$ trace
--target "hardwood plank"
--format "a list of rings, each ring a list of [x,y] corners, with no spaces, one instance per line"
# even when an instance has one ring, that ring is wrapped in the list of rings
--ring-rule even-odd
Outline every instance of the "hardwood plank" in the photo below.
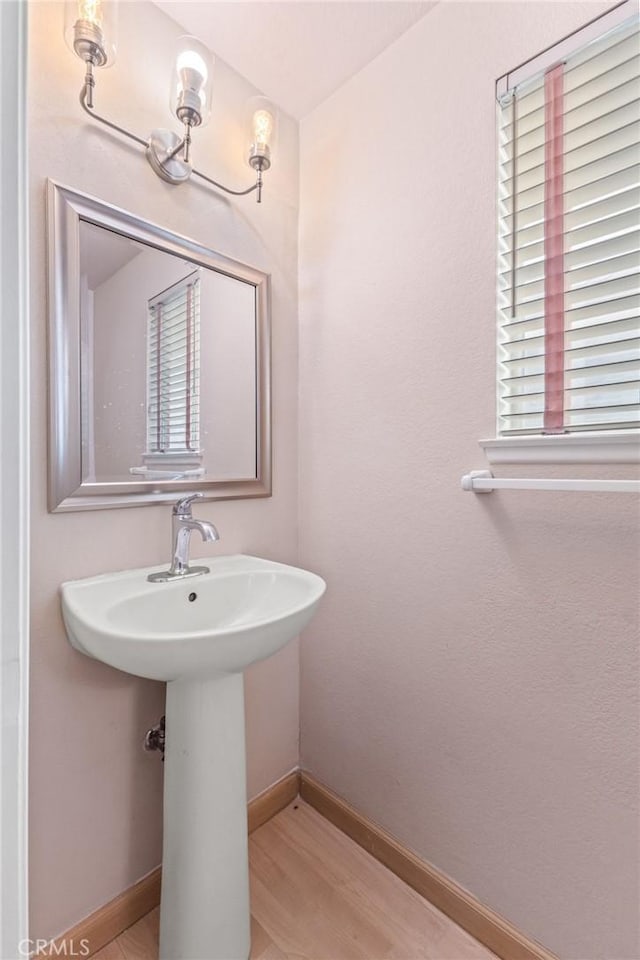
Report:
[[[251,921],[251,949],[250,960],[287,960],[287,955],[282,952],[272,941],[264,929],[252,914]]]
[[[356,880],[364,874],[371,863],[377,863],[364,849],[353,842],[345,839],[345,835],[304,801],[299,800],[288,806],[284,816],[276,816],[262,829],[253,838],[257,844],[278,844],[293,846],[313,871],[317,871],[330,883],[336,885]]]
[[[431,865],[416,856],[382,828],[361,814],[327,787],[303,771],[301,775],[301,797],[437,908],[503,960],[558,960],[553,954],[520,932],[507,921]]]
[[[383,957],[392,945],[378,924],[370,917],[354,911],[344,896],[341,885],[331,883],[290,843],[283,843],[281,837],[266,824],[250,842],[252,912],[277,946],[286,954],[295,954],[306,958],[329,957],[344,960],[370,960],[374,957]],[[278,817],[289,819],[293,811],[289,808]]]
[[[270,942],[269,946],[258,955],[254,954],[253,950],[250,956],[250,960],[277,960],[296,960],[292,956],[284,953],[274,944]]]
[[[93,960],[125,960],[125,956],[117,940],[113,940],[96,953],[93,956]]]
[[[345,899],[353,910],[376,919],[385,931],[390,943],[384,958],[409,957],[413,960],[445,960],[442,944],[450,939],[459,955],[454,960],[464,960],[464,951],[468,935],[396,877],[397,885],[389,883],[384,874],[390,872],[383,868],[379,874],[372,869],[366,879],[350,884],[344,890]],[[480,952],[476,955],[483,960],[496,960],[487,949],[476,944]]]
[[[267,916],[260,918],[277,944],[287,953],[294,949],[305,956],[340,958],[353,955],[351,943],[326,943],[324,928],[339,925],[350,931],[352,940],[363,946],[368,960],[376,958],[426,960],[495,960],[494,956],[368,853],[301,800],[290,806],[256,833],[251,842],[252,878],[261,877],[265,865],[258,857],[270,857],[283,871],[284,879],[272,870],[266,877],[266,885],[277,906],[271,901],[261,903],[261,892],[256,886],[252,906],[255,913],[265,908]],[[315,913],[323,913],[323,933],[307,936],[314,919],[308,915],[310,899]],[[327,897],[323,884],[337,897],[339,908]],[[290,939],[297,923],[303,924],[295,940]],[[283,910],[286,915],[276,918],[276,910]],[[313,888],[308,884],[313,876]]]
[[[251,917],[251,956],[252,960],[257,960],[266,949],[273,945],[269,936],[253,915]]]
[[[117,942],[124,955],[125,960],[157,960],[158,954],[159,930],[159,908],[156,908],[137,922],[117,938]]]

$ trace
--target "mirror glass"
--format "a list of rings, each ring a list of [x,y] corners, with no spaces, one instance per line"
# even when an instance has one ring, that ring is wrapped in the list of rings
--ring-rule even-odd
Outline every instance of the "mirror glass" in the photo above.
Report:
[[[244,480],[256,478],[256,299],[253,285],[91,223],[80,220],[80,313],[82,356],[82,477],[89,482],[129,481],[133,478],[152,480]]]
[[[200,491],[208,500],[271,496],[270,345],[270,286],[268,274],[120,208],[48,180],[47,195],[49,258],[49,509],[53,512],[175,502],[180,496]]]

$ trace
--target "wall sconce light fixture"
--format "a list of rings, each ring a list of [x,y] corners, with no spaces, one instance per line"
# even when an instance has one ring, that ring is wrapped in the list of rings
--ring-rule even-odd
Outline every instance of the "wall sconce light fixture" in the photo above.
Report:
[[[256,97],[249,101],[247,108],[248,141],[246,158],[256,175],[256,181],[245,190],[232,190],[193,168],[191,160],[193,127],[204,126],[210,118],[213,68],[213,57],[209,50],[194,37],[184,36],[178,40],[171,85],[170,102],[172,112],[183,125],[182,137],[172,130],[154,129],[147,141],[97,113],[94,106],[95,68],[109,66],[114,62],[116,54],[117,0],[67,0],[65,8],[65,37],[70,48],[86,65],[86,73],[79,100],[83,108],[93,118],[144,147],[148,161],[157,175],[167,182],[174,184],[186,182],[192,175],[229,194],[241,196],[256,192],[257,202],[261,202],[264,173],[270,168],[277,118],[275,107],[266,98]]]

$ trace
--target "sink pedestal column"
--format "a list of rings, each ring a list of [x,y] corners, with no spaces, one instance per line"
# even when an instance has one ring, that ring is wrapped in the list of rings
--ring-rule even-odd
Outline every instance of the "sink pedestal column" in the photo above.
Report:
[[[164,790],[164,836],[159,960],[247,960],[250,952],[250,927],[243,675],[239,672],[206,679],[175,680],[167,684]]]

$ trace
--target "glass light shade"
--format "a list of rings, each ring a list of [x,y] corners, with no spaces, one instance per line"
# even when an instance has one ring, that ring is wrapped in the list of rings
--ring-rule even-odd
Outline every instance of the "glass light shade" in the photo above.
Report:
[[[263,161],[264,169],[268,169],[272,161],[277,137],[277,110],[274,104],[265,97],[257,96],[248,101],[245,109],[247,134],[247,162],[254,168],[258,165],[258,161]]]
[[[65,4],[65,17],[64,34],[66,42],[70,49],[85,62],[91,61],[95,66],[109,66],[116,60],[117,42],[117,0],[68,0]]]
[[[214,62],[213,54],[193,36],[182,36],[177,43],[176,54],[171,82],[170,99],[171,110],[181,122],[189,123],[193,126],[203,125],[208,122],[211,110],[212,81]]]

